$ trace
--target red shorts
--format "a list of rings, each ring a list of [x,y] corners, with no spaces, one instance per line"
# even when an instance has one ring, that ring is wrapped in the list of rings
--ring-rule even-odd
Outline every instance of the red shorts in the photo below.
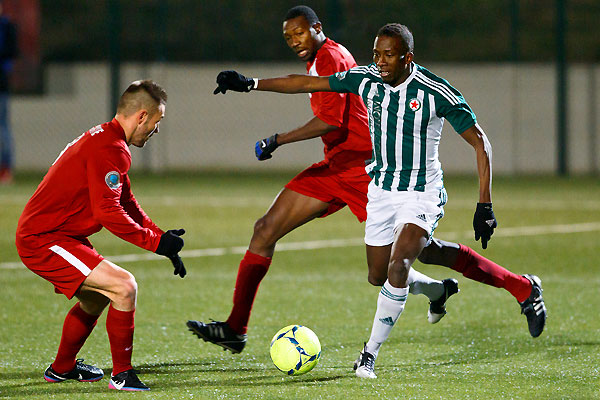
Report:
[[[94,268],[104,259],[93,247],[87,239],[77,239],[65,236],[47,234],[31,236],[17,239],[17,249],[20,257],[25,266],[35,273],[53,284],[57,293],[63,293],[69,300],[75,295],[81,285]]]
[[[348,205],[351,211],[358,219],[361,222],[365,221],[367,216],[366,210],[368,186],[371,179],[366,173],[363,166],[358,166],[343,170],[333,170],[327,162],[323,161],[311,166],[303,171],[291,180],[285,187],[301,194],[329,203],[328,210],[322,217],[332,214]]]

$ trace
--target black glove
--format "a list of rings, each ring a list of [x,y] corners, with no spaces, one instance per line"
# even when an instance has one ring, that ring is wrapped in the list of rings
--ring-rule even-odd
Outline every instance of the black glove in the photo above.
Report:
[[[235,71],[227,70],[229,71],[223,71],[219,73],[216,80],[218,87],[214,90],[213,94],[221,93],[225,94],[227,90],[231,90],[239,92],[249,92],[254,87],[255,81],[251,78],[247,78],[243,75]]]
[[[185,233],[185,229],[177,229],[175,230],[169,230],[163,234],[161,236],[159,244],[155,252],[157,254],[169,257],[176,255],[183,248],[184,244],[184,240],[180,237]]]
[[[263,161],[272,158],[271,153],[276,150],[279,145],[277,142],[277,138],[278,134],[275,134],[270,137],[256,142],[255,147],[255,154],[258,160]]]
[[[492,209],[492,203],[477,203],[477,205],[473,220],[473,226],[475,233],[475,241],[481,239],[482,248],[487,249],[487,243],[490,239],[494,231],[498,224]]]
[[[183,262],[181,258],[178,254],[174,254],[176,255],[170,256],[168,257],[172,263],[174,268],[174,275],[178,275],[182,278],[184,278],[186,274],[186,270]]]
[[[172,263],[174,268],[174,275],[178,275],[183,278],[187,273],[182,260],[178,254],[184,245],[184,240],[180,237],[185,233],[185,229],[177,229],[175,230],[169,230],[162,235],[161,236],[160,241],[155,253],[161,255],[168,257]]]

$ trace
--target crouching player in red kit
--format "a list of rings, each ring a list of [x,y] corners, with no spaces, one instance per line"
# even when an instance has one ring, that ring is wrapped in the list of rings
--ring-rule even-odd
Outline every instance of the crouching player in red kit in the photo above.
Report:
[[[186,270],[178,254],[184,244],[182,237],[183,229],[163,231],[146,215],[133,196],[128,175],[132,157],[128,145],[143,147],[152,135],[159,132],[159,124],[165,113],[167,94],[157,83],[147,80],[133,82],[121,96],[115,118],[111,121],[92,128],[68,144],[52,165],[26,206],[19,220],[16,236],[17,250],[24,264],[32,271],[53,284],[56,292],[79,300],[68,313],[64,322],[61,340],[55,360],[45,371],[44,378],[49,382],[60,382],[70,379],[81,381],[98,381],[104,376],[100,368],[85,364],[76,357],[104,309],[108,306],[106,326],[112,354],[113,368],[109,385],[110,389],[137,391],[150,389],[137,377],[131,363],[132,355],[137,286],[134,276],[124,269],[103,258],[93,247],[87,238],[104,227],[117,236],[142,248],[168,257],[174,266],[176,275],[185,276]]]

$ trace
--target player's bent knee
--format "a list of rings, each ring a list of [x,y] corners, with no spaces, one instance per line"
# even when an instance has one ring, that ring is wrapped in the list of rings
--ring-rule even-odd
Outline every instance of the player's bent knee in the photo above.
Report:
[[[109,292],[111,292],[111,300],[123,306],[127,306],[128,307],[135,304],[137,293],[137,283],[134,276],[128,271],[114,264],[109,262],[110,268],[107,269],[107,274],[108,286],[110,287]]]
[[[275,236],[275,232],[272,225],[266,216],[259,219],[255,222],[254,228],[254,232],[252,240],[254,242],[260,242],[261,245],[266,246],[270,246],[275,244],[276,240]]]
[[[411,265],[410,260],[406,258],[401,258],[397,259],[391,259],[388,269],[388,277],[393,277],[394,281],[406,281],[408,278],[409,272]]]
[[[134,276],[131,273],[127,272],[128,276],[123,278],[119,284],[119,288],[118,293],[121,297],[125,299],[129,299],[135,301],[137,294],[137,283]]]

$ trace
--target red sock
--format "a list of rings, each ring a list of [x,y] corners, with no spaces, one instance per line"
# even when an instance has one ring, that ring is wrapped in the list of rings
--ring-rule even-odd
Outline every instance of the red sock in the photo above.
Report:
[[[261,281],[266,274],[271,263],[271,258],[261,256],[253,253],[248,250],[240,263],[234,291],[233,302],[233,307],[230,315],[226,322],[235,331],[240,334],[246,334],[251,311],[256,294]]]
[[[134,325],[134,318],[135,310],[129,311],[121,311],[114,309],[111,303],[107,316],[106,327],[110,344],[113,364],[112,376],[133,368],[131,364],[133,345]]]
[[[500,288],[503,288],[510,292],[519,302],[526,300],[530,294],[532,287],[530,281],[523,276],[515,274],[490,260],[480,255],[470,248],[459,243],[460,249],[455,263],[451,268],[461,273],[466,277],[473,280]]]
[[[55,361],[53,362],[52,367],[57,373],[62,374],[71,371],[75,366],[76,360],[76,356],[95,326],[99,316],[91,315],[82,310],[78,301],[68,313],[64,321],[61,340]]]

